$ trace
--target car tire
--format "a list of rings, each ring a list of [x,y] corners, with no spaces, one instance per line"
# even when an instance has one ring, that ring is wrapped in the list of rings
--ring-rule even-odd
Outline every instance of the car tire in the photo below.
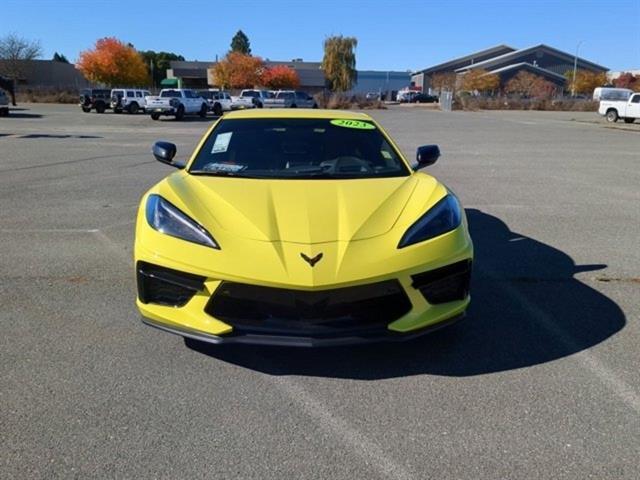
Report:
[[[607,111],[606,116],[606,120],[611,123],[616,123],[619,117],[617,111],[614,109],[610,109],[612,110]]]
[[[99,102],[95,105],[96,111],[97,113],[101,114],[105,112],[106,108],[105,104],[101,102]]]
[[[198,114],[200,118],[206,118],[208,109],[207,105],[203,103],[201,106],[201,108]]]
[[[293,104],[291,104],[290,108],[297,108],[297,106],[294,102]]]
[[[218,116],[222,116],[223,113],[221,105],[219,103],[215,103],[213,107],[213,111],[214,115]]]
[[[182,120],[185,114],[184,106],[182,105],[180,105],[177,110],[175,116],[175,120],[178,121]]]
[[[314,109],[318,109],[318,107],[317,103],[314,103],[312,107]]]
[[[624,118],[624,122],[628,124],[630,124],[634,123],[635,119],[636,118]]]
[[[257,109],[258,108],[263,108],[263,106],[262,102],[259,101],[255,103]]]
[[[120,108],[114,108],[113,111],[114,109],[114,113],[118,114],[122,113],[122,109]]]
[[[132,102],[128,107],[128,112],[131,114],[135,114],[138,112],[139,108],[139,107],[138,103],[134,102]]]
[[[91,109],[90,107],[83,106],[81,107],[83,112],[88,113],[92,110]]]
[[[152,120],[159,120],[160,116],[160,114],[156,113],[152,113],[150,116]]]

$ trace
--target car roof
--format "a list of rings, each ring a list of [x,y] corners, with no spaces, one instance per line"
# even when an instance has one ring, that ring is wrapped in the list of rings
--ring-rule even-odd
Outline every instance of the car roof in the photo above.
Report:
[[[298,118],[321,119],[342,119],[365,120],[373,120],[370,116],[366,114],[357,112],[337,110],[311,109],[271,108],[273,109],[255,109],[235,111],[225,114],[224,119],[235,119],[270,118]]]

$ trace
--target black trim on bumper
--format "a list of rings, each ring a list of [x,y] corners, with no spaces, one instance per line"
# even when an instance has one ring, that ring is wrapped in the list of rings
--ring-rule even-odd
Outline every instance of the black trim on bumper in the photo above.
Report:
[[[201,276],[163,267],[145,262],[139,261],[136,265],[138,292],[140,300],[144,303],[152,303],[175,306],[183,306],[199,291],[203,289],[206,278]]]
[[[170,326],[143,317],[142,322],[152,327],[188,338],[212,344],[249,344],[275,346],[310,347],[330,347],[383,342],[397,342],[410,340],[443,328],[457,322],[465,317],[465,312],[458,315],[421,329],[404,333],[395,332],[385,328],[364,335],[324,338],[268,335],[262,334],[231,334],[223,336],[218,336],[184,327]]]

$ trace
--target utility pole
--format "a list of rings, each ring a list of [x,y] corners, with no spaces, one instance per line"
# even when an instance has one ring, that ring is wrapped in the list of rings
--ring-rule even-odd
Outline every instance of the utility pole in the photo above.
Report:
[[[572,81],[572,97],[575,97],[576,90],[575,89],[575,84],[577,69],[577,62],[578,52],[580,47],[583,42],[583,40],[579,41],[576,48],[576,52],[574,58],[573,78]]]

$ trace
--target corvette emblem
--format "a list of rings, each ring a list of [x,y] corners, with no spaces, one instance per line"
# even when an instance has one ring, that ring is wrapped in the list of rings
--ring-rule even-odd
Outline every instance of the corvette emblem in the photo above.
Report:
[[[300,253],[300,256],[312,267],[322,259],[323,255],[323,253],[319,253],[319,254],[312,258],[309,257],[303,253]]]

